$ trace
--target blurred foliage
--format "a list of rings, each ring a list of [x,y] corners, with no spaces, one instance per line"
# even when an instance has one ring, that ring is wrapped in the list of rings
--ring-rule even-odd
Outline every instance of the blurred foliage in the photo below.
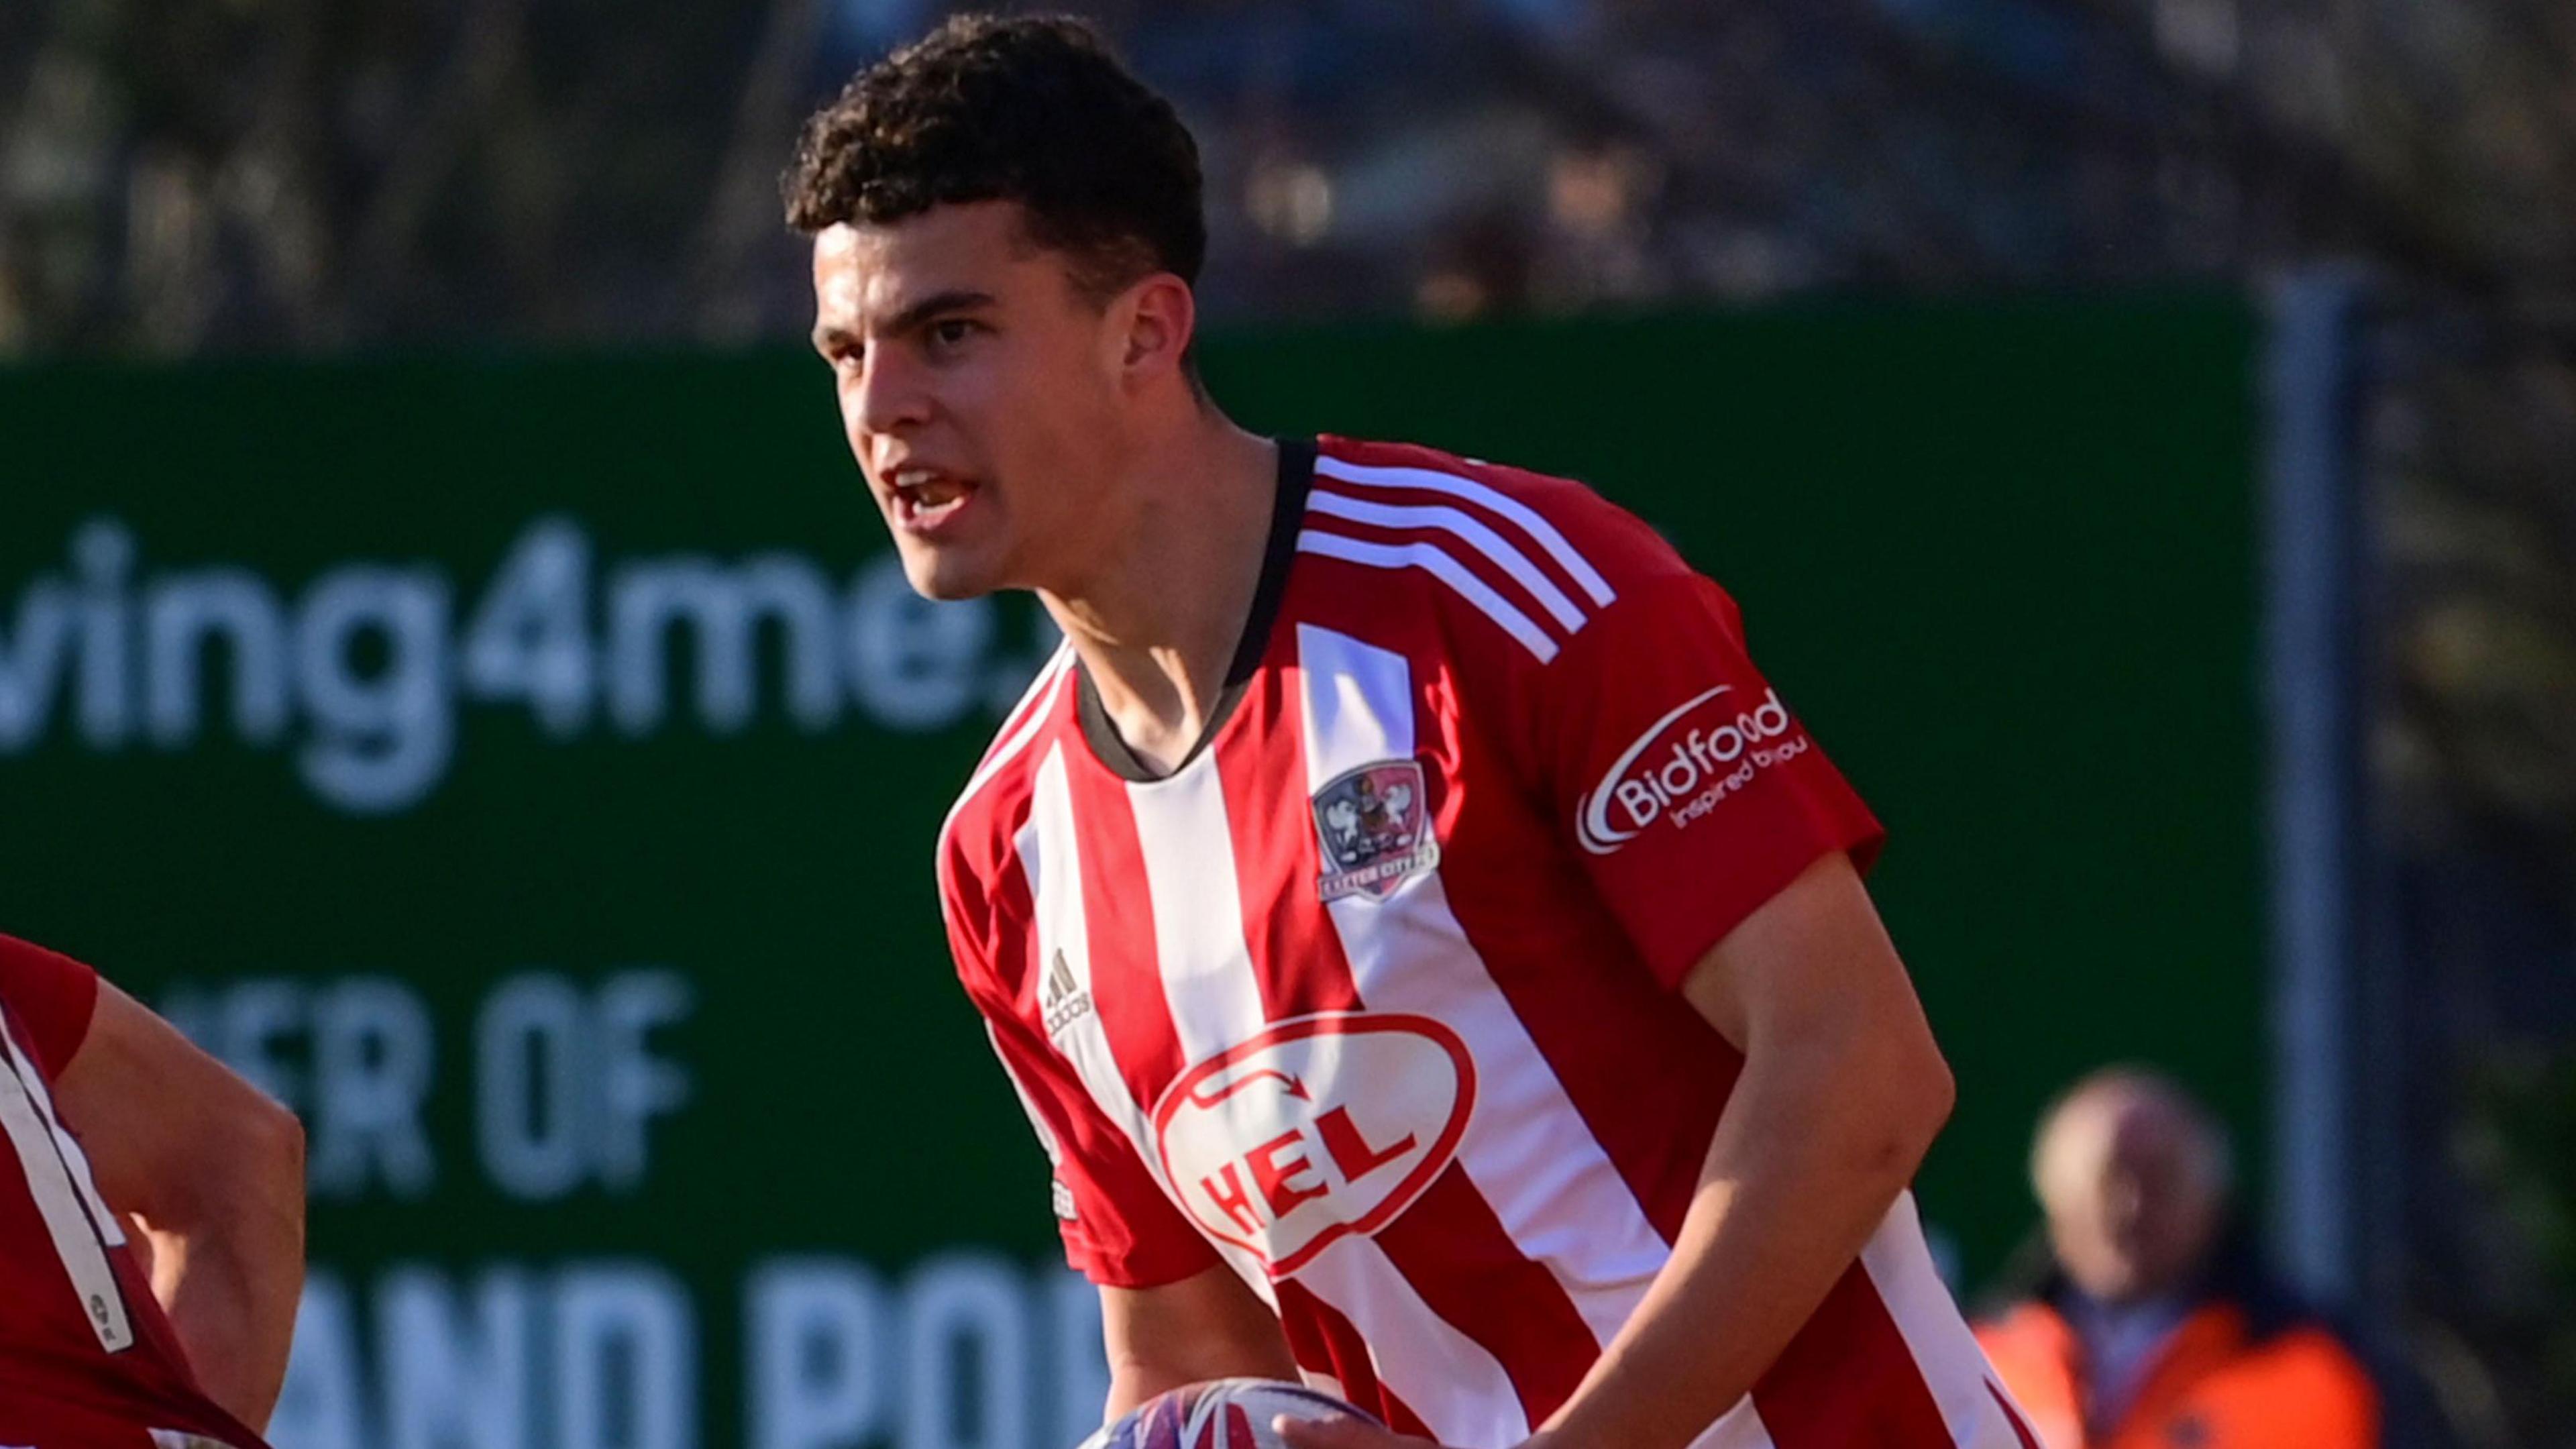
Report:
[[[1087,7],[1187,113],[1205,146],[1217,256],[1206,290],[1220,316],[1585,307],[1829,288],[1949,289],[2227,278],[2319,253],[2363,256],[2481,297],[2563,292],[2576,265],[2576,139],[2567,84],[2576,8],[2533,0],[1748,0],[1102,0]],[[801,333],[806,304],[794,245],[778,227],[773,180],[799,115],[852,69],[945,8],[915,0],[679,0],[647,7],[578,0],[17,0],[0,9],[0,352],[313,349],[427,342],[733,341]]]
[[[2543,319],[2392,284],[2376,331],[2377,373],[2366,410],[2365,457],[2379,516],[2374,663],[2380,679],[2372,745],[2395,897],[2386,909],[2405,1001],[2402,1060],[2380,1066],[2399,1075],[2411,1100],[2404,1149],[2419,1163],[2404,1210],[2412,1314],[2445,1346],[2435,1378],[2480,1445],[2567,1444],[2576,1432],[2576,441],[2576,341]]]
[[[2479,1195],[2478,1227],[2491,1245],[2522,1245],[2528,1254],[2506,1251],[2482,1266],[2494,1277],[2481,1295],[2491,1319],[2486,1333],[2498,1395],[2513,1418],[2529,1424],[2565,1424],[2576,1411],[2576,1333],[2569,1332],[2568,1305],[2576,1302],[2576,1152],[2576,1062],[2524,1048],[2499,1050],[2471,1066],[2465,1090],[2470,1106],[2454,1129],[2449,1157]]]

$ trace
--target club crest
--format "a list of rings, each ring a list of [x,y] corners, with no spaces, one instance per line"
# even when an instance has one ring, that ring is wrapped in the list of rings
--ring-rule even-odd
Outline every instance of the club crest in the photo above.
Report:
[[[1437,866],[1441,847],[1430,828],[1423,773],[1418,761],[1389,759],[1357,767],[1329,781],[1311,799],[1326,869],[1319,878],[1319,892],[1325,902],[1360,893],[1383,900],[1407,877]]]

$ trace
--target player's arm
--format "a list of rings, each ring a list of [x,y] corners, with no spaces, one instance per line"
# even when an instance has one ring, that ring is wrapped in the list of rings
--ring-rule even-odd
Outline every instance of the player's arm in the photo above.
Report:
[[[1102,1287],[1103,1327],[1112,1384],[1105,1412],[1112,1421],[1161,1392],[1196,1382],[1243,1375],[1297,1382],[1299,1373],[1276,1318],[1230,1269],[1218,1265],[1174,1283],[1147,1288]]]
[[[1852,1263],[1913,1175],[1954,1104],[1954,1086],[1904,969],[1849,859],[1836,853],[1820,860],[1722,940],[1684,980],[1684,996],[1746,1056],[1671,1257],[1634,1316],[1539,1437],[1551,1445],[1685,1446],[1750,1389]]]
[[[1849,859],[1837,852],[1819,860],[1722,939],[1683,980],[1684,997],[1746,1057],[1669,1260],[1629,1322],[1531,1444],[1642,1449],[1687,1445],[1748,1391],[1845,1272],[1912,1176],[1953,1105],[1953,1085],[1907,977]],[[1410,1442],[1363,1426],[1338,1423],[1287,1426],[1298,1449],[1380,1449]]]
[[[217,1404],[254,1429],[266,1425],[282,1384],[304,1270],[303,1136],[296,1119],[128,995],[102,980],[88,1031],[53,1086],[64,1121],[80,1134],[102,1195],[139,1225],[154,1292],[171,1320],[200,1385]]]
[[[1619,575],[1618,598],[1544,666],[1462,673],[1463,684],[1517,732],[1508,755],[1545,799],[1598,894],[1655,980],[1672,988],[1743,1056],[1667,1264],[1573,1395],[1539,1428],[1536,1444],[1627,1449],[1687,1445],[1751,1389],[1847,1270],[1907,1183],[1950,1110],[1954,1089],[1909,981],[1857,875],[1881,837],[1877,822],[1752,663],[1734,602],[1657,542],[1595,538]],[[1310,1449],[1365,1449],[1391,1440],[1338,1424],[1297,1435]]]
[[[1052,1168],[1055,1215],[1069,1265],[1099,1286],[1111,1386],[1104,1414],[1112,1421],[1159,1392],[1208,1379],[1239,1375],[1297,1380],[1297,1369],[1276,1318],[1178,1213],[1119,1126],[1108,1119],[1065,1057],[1015,1004],[1021,994],[994,969],[993,960],[1026,949],[1001,923],[972,863],[947,855],[942,864],[943,907],[960,978]]]

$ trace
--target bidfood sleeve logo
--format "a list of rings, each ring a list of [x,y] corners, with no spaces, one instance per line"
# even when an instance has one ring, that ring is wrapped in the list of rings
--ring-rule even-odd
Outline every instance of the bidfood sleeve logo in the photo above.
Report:
[[[1166,1091],[1153,1116],[1165,1178],[1195,1223],[1209,1236],[1260,1255],[1274,1277],[1287,1277],[1344,1234],[1373,1234],[1414,1201],[1452,1160],[1472,1112],[1476,1079],[1471,1057],[1458,1035],[1432,1018],[1399,1014],[1332,1013],[1286,1021],[1189,1069]]]
[[[1597,785],[1578,802],[1577,838],[1585,850],[1598,856],[1612,853],[1660,821],[1684,830],[1754,778],[1758,771],[1807,751],[1811,742],[1797,728],[1773,688],[1748,710],[1734,687],[1722,684],[1689,699],[1650,725],[1609,767]]]

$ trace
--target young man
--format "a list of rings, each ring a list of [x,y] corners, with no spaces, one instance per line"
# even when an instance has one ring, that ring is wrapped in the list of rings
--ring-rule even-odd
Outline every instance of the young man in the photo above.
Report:
[[[1116,1414],[1165,1388],[1229,1374],[1301,1377],[1375,1411],[1399,1432],[1455,1446],[2027,1446],[2032,1443],[1931,1267],[1906,1185],[1951,1105],[1952,1082],[1858,877],[1880,830],[1746,657],[1735,606],[1639,522],[1577,485],[1398,445],[1266,440],[1232,426],[1195,380],[1193,283],[1205,248],[1196,148],[1172,112],[1071,21],[963,19],[865,72],[809,122],[788,181],[790,222],[812,236],[818,347],[834,369],[846,432],[915,587],[935,599],[1031,588],[1068,636],[966,786],[940,840],[938,869],[959,973],[1050,1157],[1068,1257],[1101,1286]],[[1306,1449],[1374,1449],[1409,1441],[1351,1425],[1296,1427]]]
[[[38,1449],[255,1449],[282,1383],[303,1274],[302,1134],[295,1119],[84,964],[0,934],[0,1444]]]

